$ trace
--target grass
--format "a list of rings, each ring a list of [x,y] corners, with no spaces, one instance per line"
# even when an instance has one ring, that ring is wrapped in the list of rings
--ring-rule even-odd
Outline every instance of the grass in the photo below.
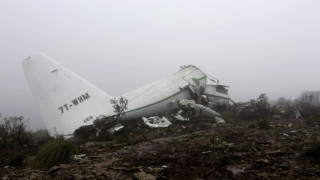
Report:
[[[38,168],[49,168],[55,165],[63,163],[69,163],[71,160],[71,156],[77,153],[77,147],[72,143],[68,141],[62,140],[53,140],[43,145],[40,149],[33,163],[33,167]]]

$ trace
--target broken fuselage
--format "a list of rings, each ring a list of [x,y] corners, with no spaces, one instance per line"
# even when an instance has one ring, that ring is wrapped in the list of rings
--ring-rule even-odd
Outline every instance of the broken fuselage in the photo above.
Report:
[[[114,98],[96,87],[43,53],[36,53],[23,61],[23,69],[27,80],[47,128],[51,133],[55,133],[67,135],[73,133],[76,128],[92,124],[93,120],[100,116],[113,116],[115,113],[110,101]],[[128,100],[127,109],[120,118],[124,120],[130,120],[153,116],[169,114],[178,107],[178,101],[182,99],[191,99],[194,97],[200,97],[206,85],[206,74],[202,72],[199,68],[190,65],[182,67],[181,70],[166,78],[121,95],[124,98]]]

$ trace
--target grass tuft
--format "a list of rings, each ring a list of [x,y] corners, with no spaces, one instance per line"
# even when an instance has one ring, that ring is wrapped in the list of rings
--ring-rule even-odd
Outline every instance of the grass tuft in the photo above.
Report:
[[[33,163],[33,167],[38,168],[49,168],[55,165],[63,163],[69,163],[71,160],[71,156],[75,154],[77,152],[77,148],[75,145],[68,141],[62,140],[53,140],[43,145],[40,149]]]

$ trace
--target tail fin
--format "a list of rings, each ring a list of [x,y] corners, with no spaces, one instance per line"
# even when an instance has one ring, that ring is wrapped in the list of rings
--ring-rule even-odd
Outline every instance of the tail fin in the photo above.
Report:
[[[61,65],[50,57],[42,53],[36,53],[23,61],[23,69],[33,95],[41,112],[41,114],[49,131],[55,130],[57,133],[66,135],[73,133],[75,129],[81,126],[91,124],[96,117],[100,115],[111,115],[113,109],[110,101],[113,97],[105,93],[96,87]]]

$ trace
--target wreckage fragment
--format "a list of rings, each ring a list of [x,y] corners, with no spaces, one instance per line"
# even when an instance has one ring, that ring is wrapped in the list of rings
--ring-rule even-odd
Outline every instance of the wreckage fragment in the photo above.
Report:
[[[183,99],[178,101],[178,107],[184,111],[189,111],[191,112],[193,117],[213,117],[220,116],[220,114],[211,109],[210,108],[200,104],[195,103],[195,102],[196,101],[192,100]]]
[[[118,131],[124,128],[124,126],[120,124],[118,124],[108,130],[110,134],[113,134]]]
[[[225,120],[220,117],[215,117],[215,119],[218,125],[219,124],[225,124]]]
[[[203,95],[208,102],[209,103],[209,107],[211,107],[211,108],[217,105],[228,105],[230,101],[230,99],[228,93],[228,88],[230,87],[223,85],[219,84],[219,80],[215,80],[211,78],[207,78],[207,82],[205,87]]]
[[[189,121],[189,118],[188,117],[184,117],[181,115],[183,112],[183,110],[179,110],[175,115],[172,116],[177,120],[182,121]]]
[[[220,116],[220,114],[208,107],[200,104],[198,104],[193,100],[192,100],[183,99],[178,101],[178,107],[181,109],[173,116],[176,120],[185,121],[189,121],[190,117],[206,117],[215,118],[216,122],[219,124],[224,124],[225,122]]]
[[[142,117],[142,118],[145,124],[151,128],[158,128],[167,127],[171,125],[172,123],[165,117],[160,118],[159,116],[156,116],[152,117],[148,117],[150,118]]]

